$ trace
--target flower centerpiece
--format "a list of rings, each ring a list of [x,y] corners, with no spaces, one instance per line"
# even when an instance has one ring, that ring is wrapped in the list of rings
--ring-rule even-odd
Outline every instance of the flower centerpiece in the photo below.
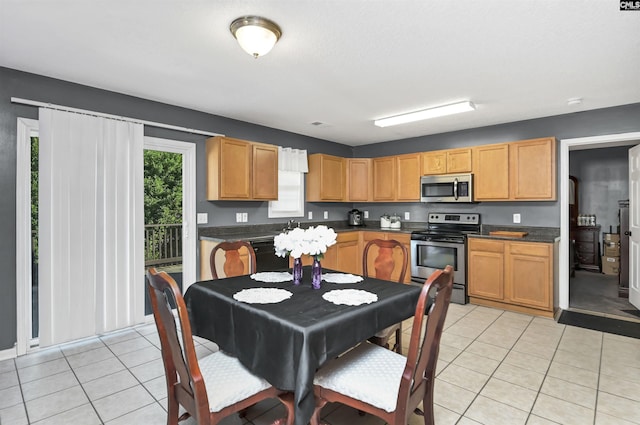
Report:
[[[312,268],[312,283],[315,288],[319,288],[321,280],[321,269],[320,260],[324,255],[328,247],[335,244],[337,235],[333,229],[323,225],[317,226],[312,226],[305,230],[300,228],[296,228],[278,235],[274,239],[275,254],[281,257],[290,256],[294,259],[294,284],[300,284],[302,277],[302,265],[300,257],[303,255],[310,255],[315,259]]]

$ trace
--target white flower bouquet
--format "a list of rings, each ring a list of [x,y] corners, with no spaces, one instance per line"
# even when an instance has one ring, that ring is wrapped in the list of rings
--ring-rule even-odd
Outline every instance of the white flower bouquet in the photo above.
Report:
[[[322,258],[328,247],[335,244],[337,235],[333,229],[323,225],[309,227],[306,231],[300,228],[296,228],[278,235],[274,239],[275,255],[282,257],[289,255],[294,258],[300,258],[303,254],[310,255],[317,259]]]

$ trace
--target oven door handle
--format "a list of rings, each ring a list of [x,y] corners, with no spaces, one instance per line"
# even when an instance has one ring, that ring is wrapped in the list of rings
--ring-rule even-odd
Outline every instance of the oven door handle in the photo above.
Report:
[[[458,178],[455,178],[453,184],[453,192],[455,200],[458,200]]]

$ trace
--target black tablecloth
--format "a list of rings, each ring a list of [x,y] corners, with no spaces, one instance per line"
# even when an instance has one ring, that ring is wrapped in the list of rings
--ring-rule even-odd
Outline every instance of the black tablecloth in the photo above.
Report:
[[[259,282],[245,276],[198,282],[190,286],[184,296],[189,312],[193,333],[217,343],[222,350],[236,356],[244,366],[279,389],[295,391],[296,425],[307,425],[314,408],[314,402],[312,389],[314,373],[321,365],[383,329],[410,317],[414,314],[420,287],[367,278],[362,282],[355,284],[331,284],[323,281],[320,289],[312,289],[310,280],[311,270],[305,266],[303,283],[295,287],[292,282],[274,283]],[[276,304],[248,304],[234,300],[233,295],[243,289],[258,287],[282,288],[294,293],[291,298]],[[335,305],[321,298],[323,294],[334,289],[361,289],[377,294],[378,302],[356,306]]]

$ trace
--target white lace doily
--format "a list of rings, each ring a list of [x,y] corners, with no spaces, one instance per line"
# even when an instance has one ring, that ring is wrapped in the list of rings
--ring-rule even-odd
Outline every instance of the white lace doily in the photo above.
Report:
[[[232,296],[237,301],[253,304],[265,304],[278,303],[290,298],[293,294],[287,290],[276,288],[251,288],[247,289],[243,289]]]
[[[342,289],[340,290],[333,290],[326,293],[322,296],[323,299],[337,305],[342,305],[357,306],[363,304],[369,304],[377,301],[378,299],[377,295],[367,291],[352,289]]]
[[[292,281],[293,277],[291,273],[287,272],[261,272],[250,275],[251,278],[257,281],[274,283],[275,282],[281,282]]]
[[[346,273],[322,273],[322,279],[327,282],[339,284],[344,283],[356,283],[362,281],[364,277],[360,276]]]

